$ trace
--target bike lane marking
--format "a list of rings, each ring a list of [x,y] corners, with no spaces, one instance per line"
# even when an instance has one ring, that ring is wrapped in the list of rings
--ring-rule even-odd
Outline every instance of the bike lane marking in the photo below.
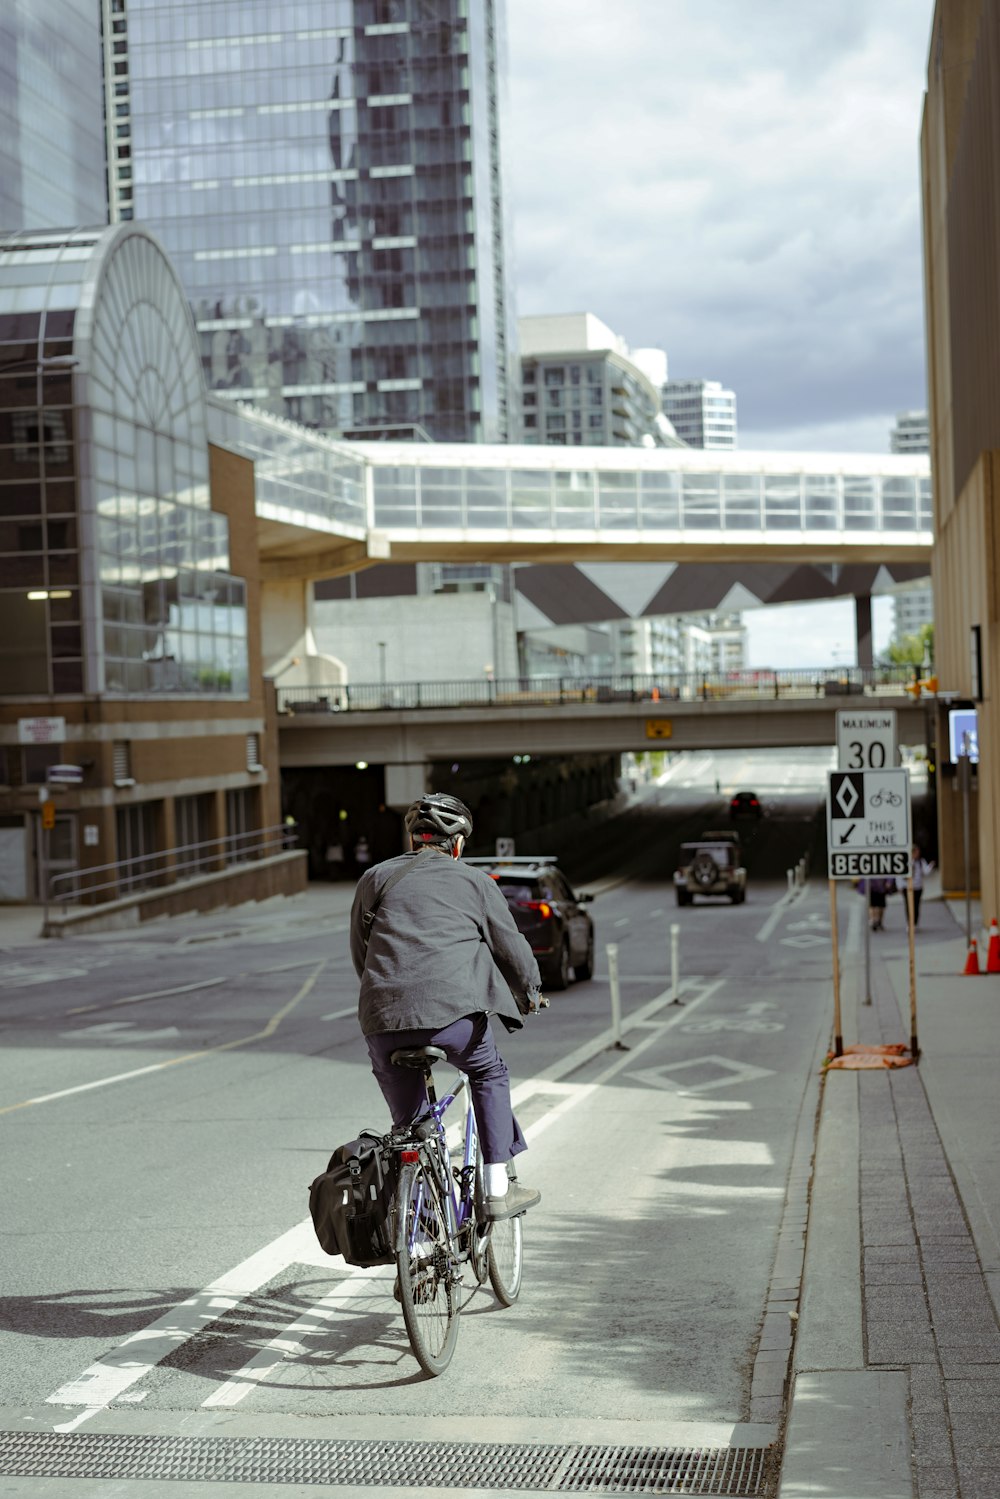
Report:
[[[269,1038],[281,1022],[306,996],[311,990],[328,960],[323,959],[316,966],[314,971],[295,995],[271,1017],[262,1029],[252,1034],[197,1051],[166,1059],[160,1062],[44,1095],[40,1095],[17,1103],[0,1107],[0,1115],[8,1114],[28,1107],[45,1103],[157,1072],[173,1066],[196,1061]]]
[[[45,1404],[82,1407],[74,1417],[53,1427],[54,1431],[69,1432],[102,1413],[179,1346],[293,1264],[331,1268],[331,1260],[316,1242],[311,1218],[305,1219],[146,1328],[137,1331],[47,1398]],[[562,1093],[558,1102],[524,1131],[532,1140],[626,1066],[720,988],[724,981],[720,979],[708,985],[673,1016],[658,1024],[630,1050],[621,1052],[595,1079],[585,1084],[566,1083],[561,1080],[614,1043],[614,1033],[609,1029],[512,1091],[515,1104],[540,1091]],[[312,1308],[202,1403],[226,1407],[237,1405],[275,1367],[298,1348],[289,1334],[305,1333]],[[355,1267],[318,1305],[324,1308],[323,1321],[334,1314],[337,1304],[363,1291],[392,1267]],[[671,1003],[671,987],[622,1020],[624,1032],[644,1025],[656,1011]],[[302,998],[318,977],[322,963],[284,1013]],[[286,1341],[288,1345],[276,1361],[272,1355]]]

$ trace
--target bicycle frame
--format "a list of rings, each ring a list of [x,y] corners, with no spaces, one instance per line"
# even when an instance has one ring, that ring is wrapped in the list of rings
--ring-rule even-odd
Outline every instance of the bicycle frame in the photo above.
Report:
[[[462,1159],[457,1193],[443,1119],[448,1109],[468,1086],[468,1079],[459,1072],[457,1082],[452,1091],[439,1100],[435,1098],[432,1080],[428,1079],[429,1110],[415,1121],[410,1130],[424,1148],[425,1158],[432,1164],[441,1194],[448,1223],[449,1234],[461,1259],[467,1258],[469,1250],[459,1250],[459,1236],[472,1220],[475,1198],[475,1175],[478,1141],[478,1134],[474,1111],[470,1097],[466,1110]],[[421,1125],[425,1126],[430,1119],[434,1121],[435,1129],[430,1137],[418,1133]],[[419,1205],[413,1231],[414,1242],[418,1233]],[[425,1148],[432,1143],[435,1148],[431,1151]]]

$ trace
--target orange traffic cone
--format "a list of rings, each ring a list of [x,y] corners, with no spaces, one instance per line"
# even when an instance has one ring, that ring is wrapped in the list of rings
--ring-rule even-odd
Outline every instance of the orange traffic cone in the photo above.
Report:
[[[963,970],[963,976],[980,974],[977,945],[976,938],[970,938],[968,954],[965,966]]]
[[[1000,928],[995,917],[991,922],[989,933],[986,972],[990,974],[1000,973]]]

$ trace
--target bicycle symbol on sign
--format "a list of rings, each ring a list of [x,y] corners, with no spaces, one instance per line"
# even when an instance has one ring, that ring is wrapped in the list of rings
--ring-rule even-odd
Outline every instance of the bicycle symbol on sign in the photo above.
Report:
[[[902,800],[901,795],[892,789],[881,788],[869,797],[869,807],[878,808],[884,804],[893,807],[901,806]]]

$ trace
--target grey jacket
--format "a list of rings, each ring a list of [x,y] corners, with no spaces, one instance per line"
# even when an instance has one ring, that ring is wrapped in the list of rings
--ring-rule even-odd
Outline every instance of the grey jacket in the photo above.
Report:
[[[360,979],[359,1018],[364,1035],[410,1029],[440,1029],[463,1016],[484,1010],[496,1014],[509,1031],[523,1024],[516,1000],[532,988],[540,988],[539,967],[528,943],[518,929],[497,884],[480,870],[435,850],[404,854],[370,868],[359,881],[351,913],[350,939],[352,960]],[[377,911],[365,955],[363,916],[380,889],[404,861],[420,863],[394,885]]]

